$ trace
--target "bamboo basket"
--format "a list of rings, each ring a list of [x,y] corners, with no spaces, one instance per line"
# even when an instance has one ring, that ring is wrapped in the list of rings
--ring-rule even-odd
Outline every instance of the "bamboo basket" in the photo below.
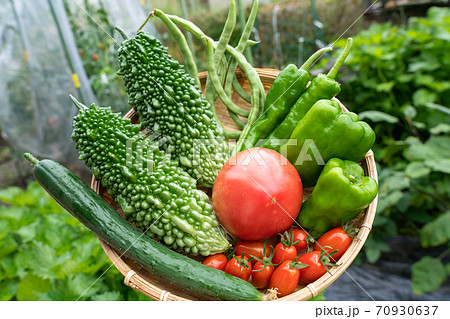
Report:
[[[211,298],[194,294],[190,291],[184,290],[154,276],[127,258],[122,256],[105,242],[100,240],[101,245],[109,258],[117,269],[125,276],[124,283],[136,290],[156,300],[165,301],[214,300]],[[360,229],[348,249],[338,261],[341,266],[335,267],[316,281],[305,286],[299,285],[296,291],[289,295],[274,300],[298,301],[309,299],[316,296],[342,275],[354,260],[364,244],[371,229],[375,215],[378,195],[369,206],[355,218],[354,225]],[[369,150],[360,164],[363,168],[366,176],[370,176],[378,182],[376,166],[373,152]],[[217,115],[228,130],[239,130],[229,116],[225,106],[218,100],[216,104]],[[122,212],[112,198],[107,194],[107,190],[92,176],[91,187],[96,192],[123,216]],[[280,71],[272,69],[256,69],[267,92]],[[235,74],[245,91],[250,92],[250,87],[243,72],[238,68]],[[241,99],[237,93],[233,92],[232,100],[242,107],[249,109],[250,105]],[[138,115],[131,109],[124,117],[131,119],[133,123],[138,123]],[[203,90],[206,83],[207,71],[199,74]],[[304,188],[303,202],[309,197],[313,188]],[[266,292],[261,290],[264,300],[273,300]],[[348,111],[343,104],[339,102],[343,111]],[[191,257],[201,262],[203,257]]]

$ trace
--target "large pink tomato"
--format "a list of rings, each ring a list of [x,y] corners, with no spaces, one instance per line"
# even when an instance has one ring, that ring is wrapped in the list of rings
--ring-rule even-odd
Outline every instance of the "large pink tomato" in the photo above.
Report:
[[[214,209],[221,224],[233,235],[244,240],[258,240],[268,238],[287,229],[294,221],[298,215],[301,207],[303,190],[301,180],[297,171],[287,159],[275,151],[258,147],[240,152],[228,160],[219,173],[214,185],[212,197]]]

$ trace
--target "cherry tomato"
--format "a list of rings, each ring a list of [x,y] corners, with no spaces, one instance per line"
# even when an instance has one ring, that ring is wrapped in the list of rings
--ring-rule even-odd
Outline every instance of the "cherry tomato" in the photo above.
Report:
[[[242,279],[246,281],[249,279],[252,272],[252,267],[250,262],[248,262],[248,258],[244,256],[245,257],[239,256],[235,256],[229,260],[225,267],[225,272],[229,274]]]
[[[335,267],[338,265],[330,263],[330,257],[324,251],[329,247],[325,246],[321,251],[316,251],[308,252],[296,258],[295,261],[303,263],[308,265],[308,267],[301,269],[301,276],[300,281],[306,284],[313,282],[319,278],[327,272],[329,266],[331,267]]]
[[[217,254],[209,256],[201,263],[209,267],[213,268],[224,271],[226,265],[228,261],[226,256],[223,254]]]
[[[249,258],[253,256],[263,260],[264,242],[258,241],[239,241],[235,246],[235,253],[237,256],[241,256],[243,252],[245,256]],[[266,252],[265,256],[269,258],[271,251],[271,247],[266,245]],[[256,263],[255,259],[252,260],[252,265]]]
[[[341,257],[351,244],[352,239],[346,231],[341,227],[336,228],[332,229],[321,236],[314,245],[313,250],[316,251],[321,251],[322,247],[329,246],[330,248],[323,249],[326,253],[330,253],[331,251],[338,250],[330,259],[335,262]]]
[[[270,288],[273,289],[277,288],[278,293],[277,296],[282,297],[294,292],[298,284],[299,280],[301,274],[299,269],[297,267],[298,264],[293,262],[292,260],[285,260],[282,264],[277,267],[273,273],[270,279]]]
[[[289,161],[277,152],[272,150],[256,147],[238,153],[227,161],[219,173],[213,187],[212,200],[214,209],[221,224],[233,235],[244,240],[258,240],[268,238],[288,228],[299,214],[303,190],[301,180],[297,171]]]
[[[258,261],[254,264],[252,272],[252,284],[257,288],[263,289],[263,288],[268,288],[270,279],[275,269],[275,267],[270,265],[264,265],[262,262]]]
[[[297,228],[293,228],[292,230],[293,236],[293,240],[294,242],[298,241],[298,243],[293,245],[296,249],[298,253],[299,252],[306,250],[308,247],[308,234],[305,230]]]
[[[295,247],[293,246],[286,246],[282,243],[280,242],[275,246],[274,251],[274,255],[272,261],[274,264],[278,264],[285,261],[286,260],[293,260],[297,255],[297,251]]]
[[[293,260],[297,255],[297,251],[294,245],[298,243],[293,240],[293,230],[292,227],[289,231],[285,231],[281,237],[280,242],[275,247],[274,251],[274,255],[272,261],[275,264],[279,264],[286,260]]]
[[[94,53],[94,54],[91,55],[91,58],[95,61],[99,60],[98,59],[98,55]]]

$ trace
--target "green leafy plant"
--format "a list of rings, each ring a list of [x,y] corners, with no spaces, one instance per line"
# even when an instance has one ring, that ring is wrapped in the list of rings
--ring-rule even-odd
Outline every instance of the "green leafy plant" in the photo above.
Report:
[[[123,284],[123,277],[107,258],[96,236],[88,230],[50,197],[36,182],[31,182],[26,190],[14,186],[0,191],[0,202],[7,204],[0,206],[0,279],[0,300],[78,300],[141,300],[150,299]]]
[[[339,99],[353,111],[358,112],[361,118],[371,124],[378,136],[374,150],[379,169],[380,183],[378,209],[373,233],[365,246],[365,255],[369,262],[376,262],[383,252],[389,251],[389,247],[385,242],[386,237],[395,235],[420,237],[423,247],[441,246],[443,251],[439,257],[426,256],[417,261],[412,268],[412,290],[418,294],[436,290],[448,277],[449,264],[445,264],[445,258],[450,250],[450,149],[450,82],[448,76],[450,69],[450,8],[430,8],[426,18],[410,18],[407,27],[394,26],[389,23],[373,25],[354,38],[354,48],[346,62],[347,68],[339,80],[343,83]],[[344,45],[343,40],[338,45]]]

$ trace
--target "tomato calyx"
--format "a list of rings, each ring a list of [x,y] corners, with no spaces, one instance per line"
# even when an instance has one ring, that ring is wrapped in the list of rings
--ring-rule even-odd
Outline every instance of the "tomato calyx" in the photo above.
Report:
[[[285,231],[284,234],[280,234],[281,237],[280,241],[284,247],[289,247],[293,246],[299,243],[299,241],[294,241],[293,227],[292,229],[291,227],[289,231]]]
[[[337,253],[338,250],[337,249],[328,253],[325,249],[331,249],[333,248],[329,246],[325,246],[321,248],[321,249],[319,257],[319,261],[329,274],[331,274],[329,270],[329,267],[338,267],[342,264],[335,264],[330,261],[331,256],[336,253]]]
[[[251,258],[244,257],[245,253],[243,252],[241,256],[238,258],[237,256],[233,256],[233,258],[237,261],[240,266],[241,271],[245,268],[249,269],[250,268],[249,263],[255,258],[253,257],[249,257]]]
[[[305,268],[309,266],[308,264],[297,261],[291,261],[289,264],[290,268],[299,270]]]
[[[266,255],[266,251],[267,245],[266,247],[266,242],[264,242],[263,253],[263,257],[262,259],[254,256],[251,258],[258,261],[262,264],[263,264],[263,268],[255,270],[256,269],[251,270],[254,272],[260,272],[264,270],[267,266],[270,266],[275,267],[280,265],[281,263],[276,264],[272,263],[272,259],[274,255],[275,251],[272,246],[268,246],[271,247],[271,252],[268,258]]]
[[[313,237],[308,233],[307,234],[306,241],[307,247],[306,251],[308,252],[313,250],[313,247],[316,242],[315,238]]]
[[[348,222],[346,224],[342,226],[342,228],[349,236],[352,239],[356,236],[359,231],[359,228],[353,226],[354,223]]]
[[[236,249],[235,249],[234,245],[232,246],[225,252],[224,253],[227,258],[227,260],[230,260],[235,254]]]

